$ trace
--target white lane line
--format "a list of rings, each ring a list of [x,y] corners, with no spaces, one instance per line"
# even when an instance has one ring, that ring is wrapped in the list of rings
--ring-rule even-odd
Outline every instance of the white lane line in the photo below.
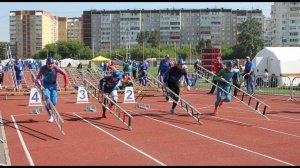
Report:
[[[237,118],[243,119],[254,120],[261,121],[265,121],[265,119],[259,119],[252,117],[241,117],[226,115],[224,115],[224,117]],[[273,122],[287,123],[290,124],[300,124],[300,122],[292,121],[285,121],[274,119],[270,120]]]
[[[295,137],[300,138],[300,136],[298,135],[291,134],[286,132],[276,130],[263,127],[254,125],[252,124],[250,124],[242,122],[238,122],[238,124],[239,123],[253,127],[266,130],[273,132],[274,132],[290,136],[294,136]],[[227,119],[221,117],[211,116],[213,117],[220,118],[222,119],[231,121],[236,122],[235,120]],[[273,119],[272,121],[274,121]]]
[[[97,126],[85,119],[84,119],[80,116],[74,113],[72,113],[81,119],[88,123],[94,127],[100,130],[110,136],[122,143],[135,150],[147,157],[159,164],[163,166],[166,166],[166,164],[162,163],[162,162],[146,153],[131,145],[125,142],[117,137],[113,135],[101,128]]]
[[[158,120],[148,116],[141,114],[143,116],[161,123],[172,126],[173,127],[186,131],[200,136],[213,140],[227,145],[240,149],[251,153],[265,157],[278,162],[292,166],[296,166],[294,164],[278,159],[261,153],[253,151],[253,150],[248,149],[241,147],[237,145],[232,144],[228,142],[223,141],[209,136],[195,132],[191,130],[178,126],[162,121]],[[130,111],[136,114],[140,114],[139,113],[133,112],[131,109]]]
[[[287,116],[278,115],[270,113],[269,115],[268,113],[265,115],[278,117],[281,118],[279,117],[284,118],[298,121],[299,120],[300,120],[299,118],[285,117]],[[232,111],[229,113],[239,113],[242,114],[240,113],[246,114],[245,110],[246,111],[250,112],[253,111],[248,109],[246,110],[246,109],[242,111]],[[221,107],[223,108],[227,108],[237,110],[236,107],[224,106],[226,107]],[[248,112],[247,114],[249,114]],[[272,121],[274,121],[273,119]]]
[[[267,114],[267,115],[276,117],[289,119],[293,120],[300,121],[300,119],[299,118],[295,118],[283,116],[279,115],[271,114]]]
[[[34,163],[28,150],[23,138],[18,126],[15,120],[13,115],[11,115],[11,117],[14,123],[14,125],[18,134],[20,140],[23,148],[25,152],[27,159],[29,162],[30,166],[34,166]]]
[[[6,135],[5,134],[4,125],[2,117],[2,114],[0,110],[0,119],[1,127],[0,125],[1,129],[2,137],[4,139],[1,139],[5,142],[2,142],[3,144],[6,161],[6,166],[11,166],[11,163],[9,155],[9,151],[7,143]]]

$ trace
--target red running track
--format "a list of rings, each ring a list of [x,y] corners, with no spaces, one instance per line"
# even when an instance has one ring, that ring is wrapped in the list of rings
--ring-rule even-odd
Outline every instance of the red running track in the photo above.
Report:
[[[168,114],[172,104],[166,101],[160,92],[147,92],[143,98],[137,98],[136,102],[150,104],[150,110],[136,109],[133,104],[123,104],[123,95],[119,95],[119,105],[133,115],[131,131],[111,114],[105,119],[101,118],[100,106],[92,97],[89,104],[76,104],[76,94],[60,95],[57,107],[60,111],[65,122],[63,125],[66,135],[62,135],[54,123],[47,123],[48,117],[46,112],[36,115],[30,114],[32,107],[28,107],[28,96],[23,96],[24,100],[0,100],[2,117],[5,123],[4,127],[9,149],[9,155],[12,165],[152,165],[247,165],[251,166],[262,165],[273,166],[300,165],[300,153],[299,149],[300,143],[300,102],[287,101],[282,97],[261,96],[271,107],[267,115],[269,120],[252,111],[242,104],[233,99],[231,103],[225,103],[217,116],[206,115],[212,111],[216,95],[206,95],[204,91],[195,90],[188,92],[182,89],[182,97],[189,101],[203,113],[201,120],[204,125],[200,124],[177,106],[176,110],[177,115]],[[97,112],[93,113],[84,111],[85,106],[97,103]],[[15,126],[19,126],[19,133]]]

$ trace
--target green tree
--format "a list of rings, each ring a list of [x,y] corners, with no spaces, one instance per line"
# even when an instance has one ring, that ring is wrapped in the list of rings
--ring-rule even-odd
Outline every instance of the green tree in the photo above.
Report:
[[[190,54],[190,46],[187,44],[182,45],[179,49],[177,49],[176,55],[178,55],[178,58],[183,58],[181,59],[186,60],[187,56],[188,58]]]
[[[263,36],[263,32],[261,23],[260,23],[253,18],[249,18],[251,19],[248,19],[244,22],[238,25],[238,31],[240,31],[240,33],[238,36],[238,43],[244,47],[244,51],[243,54],[245,53],[249,55],[252,59],[256,54],[256,53],[262,49],[264,45]]]
[[[0,59],[2,60],[6,58],[7,56],[7,48],[6,43],[0,42]]]
[[[43,59],[47,58],[47,55],[54,58],[58,60],[67,58],[78,59],[91,59],[93,54],[92,55],[92,50],[88,47],[84,46],[84,43],[81,42],[76,40],[70,40],[68,41],[59,41],[55,43],[49,44],[48,44],[39,52],[35,53],[33,58],[38,59]]]
[[[207,39],[207,40],[202,39],[200,40],[199,41],[197,45],[196,44],[196,49],[197,53],[201,54],[201,50],[204,48],[212,48],[211,40]]]
[[[160,42],[160,35],[158,31],[155,31],[151,32],[150,36],[147,42],[151,45],[150,46],[154,48],[154,47],[158,47]]]

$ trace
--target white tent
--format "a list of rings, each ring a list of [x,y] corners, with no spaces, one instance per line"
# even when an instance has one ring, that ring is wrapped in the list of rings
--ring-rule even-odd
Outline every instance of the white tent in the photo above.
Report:
[[[68,58],[60,60],[60,66],[63,67],[67,67],[68,64],[71,63],[71,67],[77,67],[80,62],[79,60],[74,60],[70,58]]]
[[[289,77],[291,81],[292,81],[294,77],[300,77],[300,47],[265,47],[265,48],[257,53],[253,60],[254,66],[254,74],[257,76],[263,75],[264,71],[264,69],[267,69],[269,73],[269,77],[270,76],[275,73],[275,76],[285,76]],[[286,85],[287,87],[291,83],[280,80],[278,83],[280,85]]]

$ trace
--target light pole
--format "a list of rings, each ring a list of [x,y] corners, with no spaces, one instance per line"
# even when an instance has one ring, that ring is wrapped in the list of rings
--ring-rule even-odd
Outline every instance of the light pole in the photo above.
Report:
[[[191,51],[191,41],[190,44],[190,61],[189,61],[191,65],[191,56],[192,58]]]
[[[176,63],[176,40],[174,43],[174,52],[175,50],[174,59]]]
[[[92,45],[93,55],[93,59],[95,55],[94,52],[94,40],[93,38]]]
[[[143,38],[143,62],[144,60],[144,42],[145,40]]]

